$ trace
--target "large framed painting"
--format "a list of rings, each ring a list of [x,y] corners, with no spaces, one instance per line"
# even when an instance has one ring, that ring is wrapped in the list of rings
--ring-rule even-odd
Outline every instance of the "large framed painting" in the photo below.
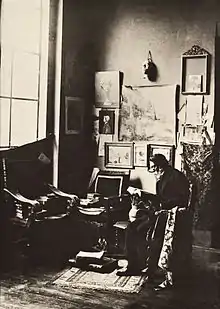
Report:
[[[128,168],[133,168],[133,143],[132,143],[110,142],[112,143],[105,143],[105,166],[108,168],[125,168],[130,169]]]
[[[122,99],[119,118],[119,141],[132,142],[144,141],[148,143],[160,144],[176,144],[176,100],[179,89],[178,85],[171,85],[167,86],[123,86],[122,91]]]
[[[65,97],[65,133],[68,134],[80,134],[83,128],[84,110],[84,101],[82,98],[78,97]]]

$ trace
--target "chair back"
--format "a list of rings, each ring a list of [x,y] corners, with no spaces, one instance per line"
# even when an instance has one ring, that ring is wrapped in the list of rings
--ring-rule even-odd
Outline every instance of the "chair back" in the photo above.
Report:
[[[103,196],[105,197],[114,196],[120,196],[125,193],[128,187],[130,178],[130,171],[122,171],[124,172],[118,171],[100,171],[97,175],[94,181],[93,190],[93,192],[98,193]]]

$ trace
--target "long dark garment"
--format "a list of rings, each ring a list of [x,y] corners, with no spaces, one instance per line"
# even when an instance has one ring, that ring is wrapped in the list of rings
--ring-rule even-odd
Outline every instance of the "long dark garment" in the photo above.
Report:
[[[156,220],[156,216],[150,216],[147,214],[142,214],[142,216],[138,218],[134,221],[130,222],[126,230],[125,247],[125,251],[128,262],[129,268],[134,270],[138,270],[146,268],[146,262],[148,251],[148,242],[150,239],[153,226],[154,227]]]
[[[149,272],[153,275],[158,265],[165,270],[181,270],[180,263],[173,262],[179,260],[186,261],[190,251],[191,242],[190,214],[187,210],[181,214],[178,209],[187,206],[189,194],[189,184],[184,174],[172,167],[168,166],[156,186],[156,198],[153,199],[153,205],[157,200],[162,205],[162,209],[168,212],[160,214],[158,218],[154,215],[150,217],[146,216],[146,215],[129,224],[126,233],[126,251],[129,268],[141,269],[142,268],[149,267]],[[148,265],[146,265],[146,261],[149,261]]]
[[[159,216],[155,228],[155,233],[151,243],[149,256],[149,265],[148,263],[149,270],[149,274],[153,277],[155,272],[158,267],[165,272],[169,271],[172,272],[174,280],[177,280],[187,273],[187,269],[189,269],[191,262],[192,240],[192,218],[190,210],[188,210],[181,212],[178,211],[178,207],[173,207],[168,213],[164,213]]]

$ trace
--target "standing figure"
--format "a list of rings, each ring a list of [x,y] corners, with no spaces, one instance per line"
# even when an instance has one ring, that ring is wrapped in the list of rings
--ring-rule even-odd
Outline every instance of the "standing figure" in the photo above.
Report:
[[[140,274],[143,269],[144,268],[148,267],[148,274],[152,279],[158,266],[163,269],[165,276],[165,281],[157,289],[161,289],[172,285],[173,281],[173,271],[177,269],[176,257],[174,256],[181,255],[182,261],[191,250],[187,250],[190,246],[190,233],[178,232],[178,225],[182,226],[181,221],[178,217],[180,213],[185,211],[188,205],[189,189],[189,182],[182,172],[170,166],[164,155],[160,154],[156,154],[151,158],[152,166],[150,171],[154,173],[157,181],[156,184],[156,196],[149,195],[149,199],[154,208],[154,216],[157,217],[156,223],[156,227],[149,259],[149,265],[144,265],[143,260],[146,260],[146,256],[141,258],[139,254],[140,250],[139,246],[146,246],[146,236],[149,229],[149,223],[155,224],[155,220],[152,220],[152,211],[150,217],[145,215],[140,219],[130,222],[126,230],[126,238],[125,243],[128,265],[126,269],[118,272],[117,275],[129,275]],[[183,237],[186,244],[182,247],[183,249],[179,255],[179,245],[178,240]],[[181,234],[180,237],[176,234]]]

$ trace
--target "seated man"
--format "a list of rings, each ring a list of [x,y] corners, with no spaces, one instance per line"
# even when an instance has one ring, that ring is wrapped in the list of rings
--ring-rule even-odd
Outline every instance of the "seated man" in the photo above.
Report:
[[[155,224],[154,216],[159,216],[156,231],[157,243],[156,250],[153,250],[153,256],[150,257],[151,262],[149,266],[151,272],[154,272],[158,262],[163,244],[168,212],[176,206],[182,209],[182,208],[187,206],[189,193],[189,184],[187,179],[183,173],[169,165],[169,164],[164,155],[160,154],[156,154],[150,159],[153,164],[150,171],[154,172],[157,180],[156,187],[156,195],[153,200],[151,196],[149,197],[153,206],[153,215],[150,211],[149,216],[145,215],[129,224],[126,231],[126,235],[125,244],[128,263],[127,269],[123,271],[118,271],[118,275],[129,275],[140,274],[142,269],[146,267],[146,262],[144,263],[147,259],[143,255],[144,248],[146,248],[146,236],[149,229],[149,223]],[[154,211],[159,207],[159,211]],[[171,278],[169,282],[171,285]]]

